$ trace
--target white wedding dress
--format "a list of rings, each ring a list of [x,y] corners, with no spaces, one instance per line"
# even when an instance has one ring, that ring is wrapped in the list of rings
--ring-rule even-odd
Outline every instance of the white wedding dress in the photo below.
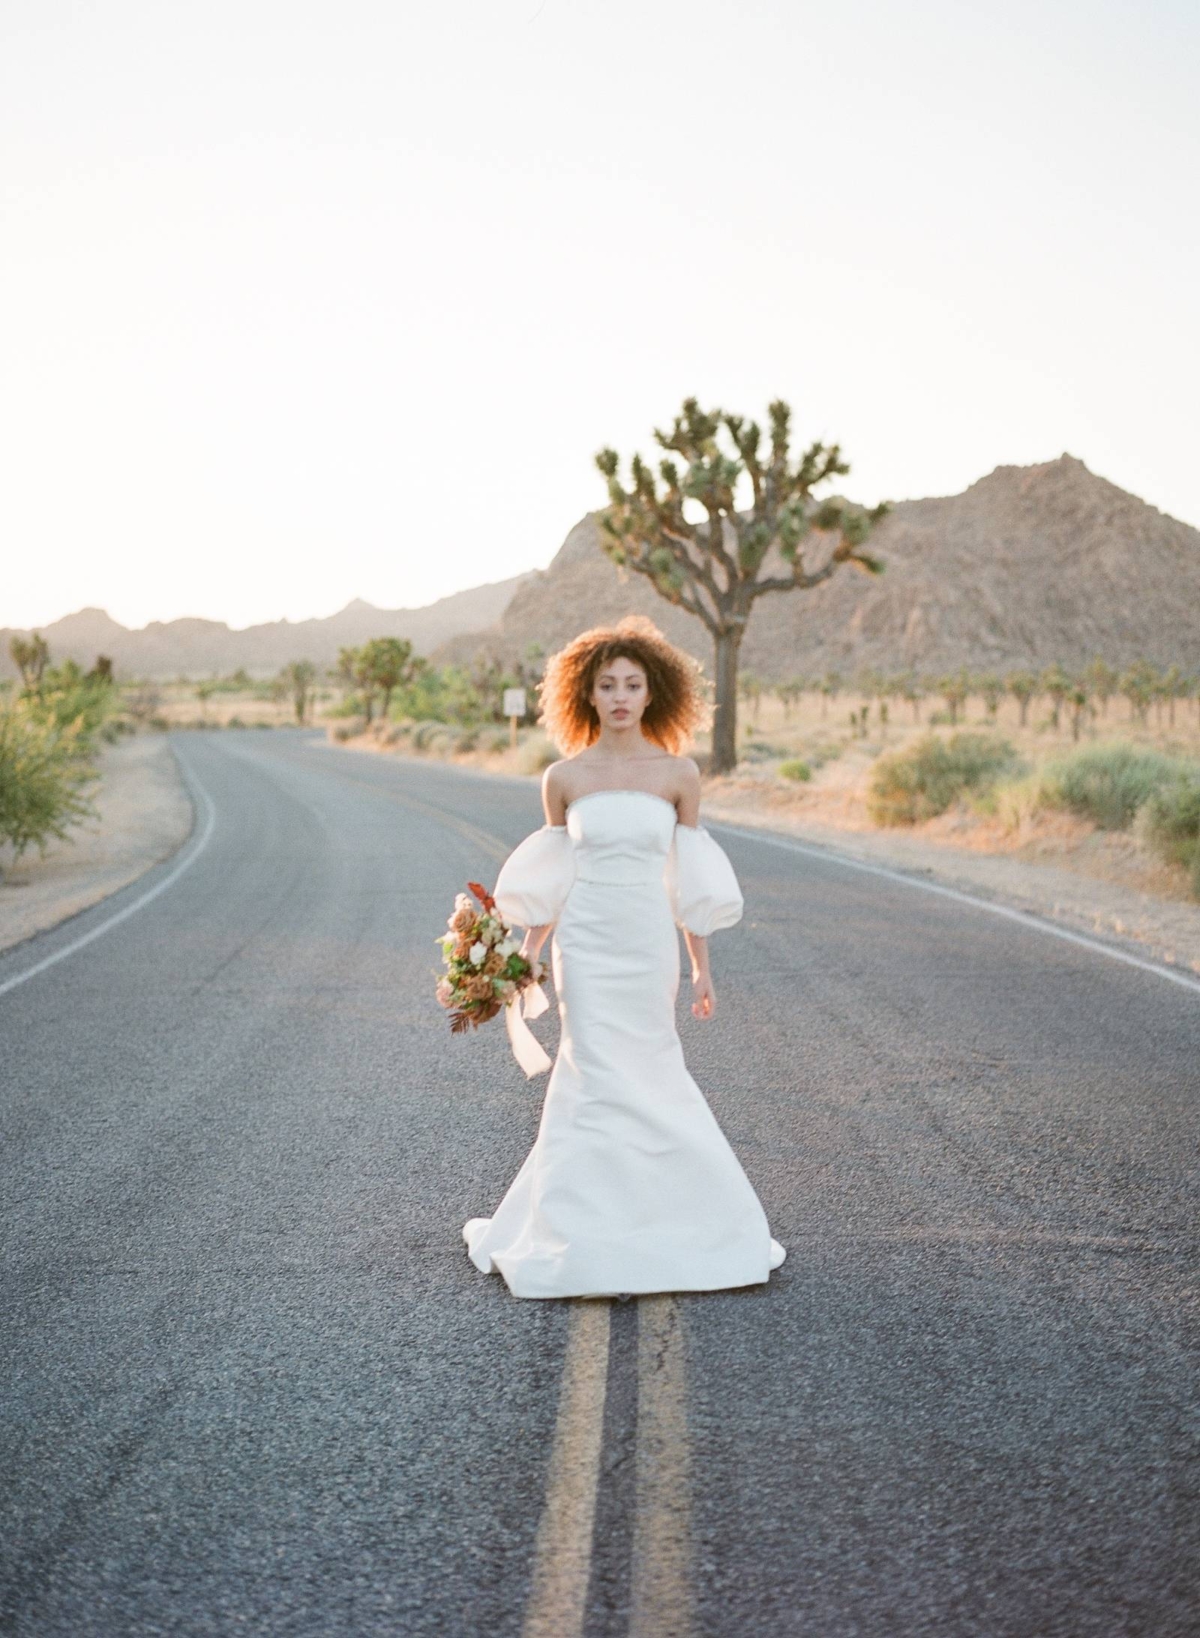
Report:
[[[679,825],[673,804],[648,792],[607,789],[571,801],[565,826],[546,826],[526,838],[504,862],[493,894],[504,919],[523,927],[555,923],[551,965],[560,1008],[561,1036],[535,1143],[493,1215],[469,1219],[462,1230],[471,1261],[484,1273],[499,1270],[516,1298],[554,1298],[723,1289],[765,1283],[786,1252],[771,1236],[761,1202],[684,1061],[673,1013],[681,974],[677,924],[705,937],[741,918],[743,898],[727,856],[706,830]]]

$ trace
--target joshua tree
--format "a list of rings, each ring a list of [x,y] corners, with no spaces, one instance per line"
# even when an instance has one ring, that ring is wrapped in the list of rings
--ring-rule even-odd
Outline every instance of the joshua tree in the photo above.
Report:
[[[40,687],[42,676],[49,659],[49,648],[44,638],[37,632],[33,632],[29,640],[15,635],[10,641],[10,654],[21,675],[23,687],[27,693],[37,692]]]
[[[479,701],[481,710],[487,720],[503,722],[502,693],[504,687],[505,665],[498,654],[486,648],[478,651],[471,663],[469,671],[470,685]]]
[[[419,658],[414,658],[411,642],[393,637],[370,639],[361,652],[364,666],[374,686],[382,695],[381,716],[387,719],[392,693],[412,680],[422,663]]]
[[[358,650],[351,646],[340,646],[338,652],[338,656],[336,666],[328,670],[327,675],[330,679],[340,684],[345,694],[356,686],[356,670],[358,662]]]
[[[884,565],[864,549],[873,528],[890,509],[887,502],[869,510],[837,498],[815,500],[811,492],[828,478],[851,470],[840,458],[840,446],[814,443],[793,463],[789,457],[791,408],[780,399],[770,404],[770,454],[760,453],[760,425],[718,410],[705,413],[694,398],[687,398],[669,433],[654,429],[657,444],[683,459],[685,470],[668,458],[659,463],[663,494],[654,473],[638,454],[631,461],[632,487],[627,490],[618,479],[619,457],[610,447],[599,451],[595,462],[608,483],[610,504],[601,516],[605,550],[614,562],[646,576],[664,598],[701,620],[714,640],[716,706],[711,764],[714,773],[736,766],[737,657],[754,600],[769,592],[808,589],[826,580],[846,561],[873,575]],[[835,542],[822,563],[810,569],[803,550],[813,531]],[[734,489],[745,475],[753,492],[750,510],[738,510]],[[704,509],[708,521],[694,524],[684,513],[688,501]],[[737,453],[727,454],[717,440],[723,428]]]
[[[793,709],[806,691],[807,683],[803,676],[793,676],[777,684],[774,690],[783,707],[785,721],[790,721]]]
[[[1135,716],[1144,726],[1158,679],[1154,667],[1145,660],[1138,660],[1121,675],[1118,682],[1118,689],[1130,703],[1131,719]]]
[[[375,695],[379,686],[373,659],[369,651],[370,647],[369,643],[360,647],[341,651],[339,655],[339,664],[343,653],[351,655],[351,672],[353,680],[363,699],[367,725],[372,724]]]
[[[897,689],[901,697],[912,706],[914,723],[920,723],[920,704],[924,696],[925,691],[919,676],[914,672],[910,671],[897,679]]]
[[[828,700],[835,700],[842,686],[842,678],[839,672],[829,670],[819,684],[822,699],[821,716],[825,718]]]
[[[523,688],[526,693],[526,722],[536,720],[537,709],[536,698],[544,675],[546,659],[545,650],[540,643],[533,641],[527,645],[521,658],[513,662],[510,670],[511,686]],[[507,679],[502,686],[510,686]]]
[[[864,666],[858,672],[855,683],[861,699],[867,703],[873,700],[882,700],[887,692],[887,683],[881,672],[876,667]]]
[[[1032,672],[1019,670],[1007,674],[1004,680],[1007,691],[1017,700],[1019,708],[1019,722],[1022,729],[1026,726],[1030,702],[1035,698],[1038,692],[1038,679]]]
[[[279,678],[284,688],[291,696],[297,724],[303,726],[306,718],[312,687],[316,677],[316,666],[307,658],[290,662],[282,668]]]
[[[217,688],[217,682],[215,678],[201,680],[195,686],[195,693],[201,707],[201,722],[207,722],[207,702]]]
[[[992,673],[985,673],[974,679],[974,688],[983,701],[987,718],[993,725],[996,719],[998,708],[1005,691],[1004,684],[998,676]]]
[[[1059,729],[1061,709],[1072,687],[1072,680],[1058,662],[1046,668],[1040,679],[1040,690],[1049,696],[1052,702],[1051,723],[1055,730]]]
[[[964,707],[969,694],[970,686],[969,674],[964,666],[956,673],[943,676],[937,681],[937,690],[947,705],[952,726],[957,724],[959,709]]]
[[[1085,713],[1089,703],[1089,696],[1085,682],[1081,679],[1072,684],[1066,697],[1070,710],[1071,729],[1073,741],[1078,742]]]
[[[1118,673],[1098,655],[1089,664],[1080,680],[1083,685],[1099,703],[1101,716],[1107,717],[1109,699],[1117,687]]]
[[[1178,664],[1172,664],[1162,675],[1161,682],[1160,697],[1165,698],[1168,712],[1168,725],[1172,730],[1175,726],[1175,714],[1176,700],[1186,695],[1186,680]]]

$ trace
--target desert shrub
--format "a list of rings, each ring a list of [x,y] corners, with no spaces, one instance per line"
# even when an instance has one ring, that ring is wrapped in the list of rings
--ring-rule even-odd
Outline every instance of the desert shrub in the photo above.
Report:
[[[1093,821],[1100,828],[1116,830],[1129,827],[1138,808],[1175,775],[1179,762],[1159,752],[1120,742],[1087,747],[1048,764],[1045,771],[1055,803]]]
[[[493,731],[484,738],[484,749],[491,754],[499,754],[508,749],[510,742],[510,734],[506,731]]]
[[[988,791],[981,793],[980,806],[997,817],[1006,830],[1013,832],[1021,830],[1040,812],[1057,804],[1055,787],[1041,770],[1011,779],[1001,779]]]
[[[114,736],[106,731],[121,707],[119,692],[110,680],[94,673],[84,673],[77,663],[67,660],[58,666],[47,668],[37,689],[23,695],[24,707],[30,716],[43,720],[59,730],[73,729],[73,742],[77,753],[86,753],[94,737],[102,737],[110,742]]]
[[[226,722],[226,727],[232,729],[244,729],[246,726],[245,722],[238,715],[234,715]]]
[[[171,725],[170,721],[166,716],[159,714],[155,714],[150,717],[148,726],[153,730],[161,732],[169,731]]]
[[[559,758],[559,753],[555,745],[544,733],[536,732],[519,745],[518,758],[518,767],[522,773],[531,774],[539,773]]]
[[[790,759],[781,763],[779,770],[780,775],[787,779],[795,781],[808,781],[812,776],[812,768],[807,761],[800,759]]]
[[[928,733],[905,749],[880,756],[872,771],[867,803],[871,818],[880,825],[914,824],[944,812],[958,797],[988,789],[1002,774],[1016,770],[1020,762],[1010,742],[980,733],[961,732],[945,740]]]
[[[86,724],[78,718],[63,725],[47,717],[29,699],[21,699],[0,711],[0,839],[10,843],[18,860],[31,842],[44,854],[49,836],[66,839],[68,826],[97,811],[83,788],[98,776],[87,755],[88,739]]]
[[[457,735],[454,742],[454,749],[456,754],[464,754],[472,752],[477,748],[479,740],[479,730],[474,728],[464,730]]]
[[[360,734],[366,726],[364,718],[353,718],[329,723],[326,728],[327,736],[334,741],[343,742]],[[256,726],[266,726],[261,721]]]
[[[343,699],[327,706],[323,714],[327,718],[348,718],[365,717],[365,706],[361,695],[350,691]],[[257,697],[262,697],[262,690]]]
[[[1138,813],[1138,825],[1145,838],[1160,856],[1189,870],[1194,894],[1200,898],[1200,764],[1177,764],[1170,777],[1152,791]]]
[[[431,749],[436,736],[444,733],[444,726],[441,722],[431,719],[417,723],[412,731],[412,743],[415,750],[424,751]]]

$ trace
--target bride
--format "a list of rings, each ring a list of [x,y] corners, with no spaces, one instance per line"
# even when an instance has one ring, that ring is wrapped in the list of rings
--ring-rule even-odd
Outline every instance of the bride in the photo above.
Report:
[[[743,900],[731,866],[719,844],[699,825],[700,776],[695,762],[679,753],[705,714],[697,667],[647,620],[631,616],[612,628],[586,631],[549,660],[541,692],[543,723],[566,757],[547,769],[542,786],[546,824],[518,845],[502,867],[493,895],[505,920],[527,929],[521,953],[535,960],[553,927],[552,966],[562,1032],[534,1145],[492,1216],[471,1218],[462,1229],[470,1259],[483,1273],[499,1270],[516,1298],[555,1298],[711,1290],[765,1283],[786,1254],[771,1234],[758,1196],[685,1064],[673,1014],[680,978],[679,926],[690,955],[694,1017],[709,1020],[717,1009],[706,938],[741,919]]]

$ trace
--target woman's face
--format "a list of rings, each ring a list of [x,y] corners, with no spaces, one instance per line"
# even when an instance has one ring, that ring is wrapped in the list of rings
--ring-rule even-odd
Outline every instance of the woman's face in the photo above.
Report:
[[[590,700],[597,713],[602,728],[620,731],[632,728],[639,724],[650,699],[645,670],[634,661],[621,655],[603,665],[597,674]]]

